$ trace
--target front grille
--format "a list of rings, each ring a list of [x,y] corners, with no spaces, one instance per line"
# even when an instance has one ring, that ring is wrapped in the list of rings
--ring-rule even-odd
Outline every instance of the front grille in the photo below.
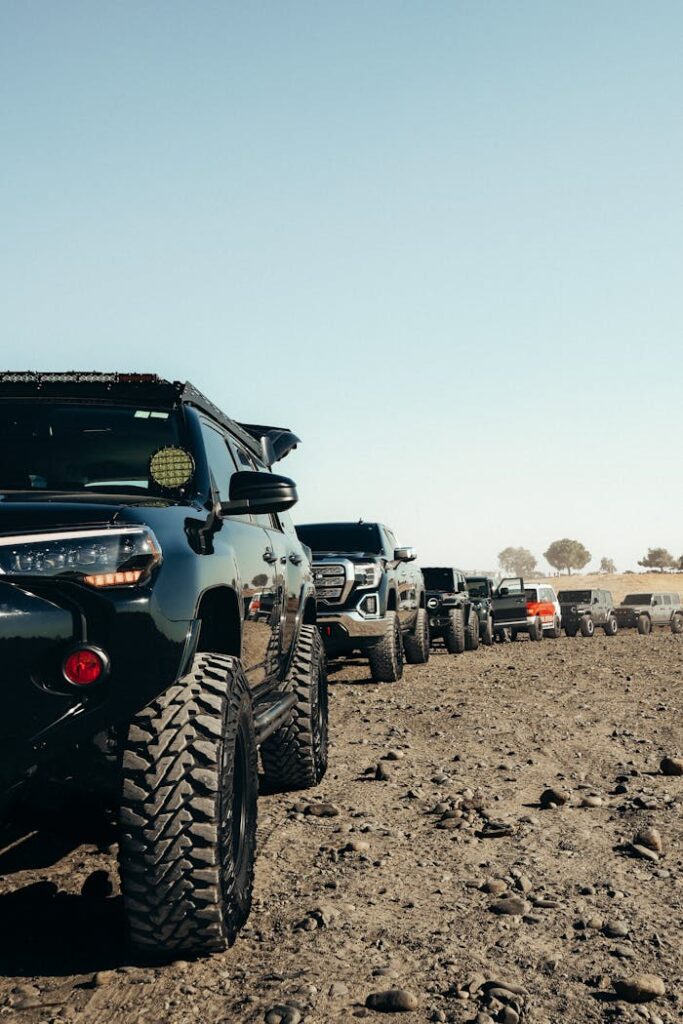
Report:
[[[323,600],[329,603],[339,602],[344,591],[346,580],[346,570],[343,564],[326,563],[322,564],[314,564],[313,572],[316,595],[319,600]]]

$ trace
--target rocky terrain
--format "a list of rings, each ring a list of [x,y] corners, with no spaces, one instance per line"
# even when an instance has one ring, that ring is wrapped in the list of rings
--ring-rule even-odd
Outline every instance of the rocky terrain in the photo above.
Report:
[[[145,1024],[381,1020],[398,1011],[402,1020],[550,1024],[612,1020],[670,1022],[683,1018],[683,773],[683,640],[663,631],[647,638],[635,635],[500,645],[454,658],[436,651],[427,666],[409,669],[400,685],[371,685],[364,664],[332,665],[331,707],[333,742],[330,772],[317,792],[262,797],[255,906],[247,927],[231,952],[199,963],[177,962],[159,969],[130,961],[123,939],[117,890],[115,837],[108,825],[84,814],[56,812],[5,830],[0,857],[0,1013],[6,1024],[68,1021]]]

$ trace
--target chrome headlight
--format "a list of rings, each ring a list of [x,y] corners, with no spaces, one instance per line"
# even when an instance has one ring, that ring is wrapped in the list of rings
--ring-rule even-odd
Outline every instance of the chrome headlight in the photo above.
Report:
[[[380,567],[377,563],[371,562],[369,563],[360,563],[354,566],[355,574],[355,585],[357,589],[369,589],[378,587],[383,573]]]
[[[137,584],[146,578],[154,566],[161,562],[161,549],[152,531],[144,527],[91,530],[77,530],[0,538],[0,577],[70,578],[94,587],[106,587]]]

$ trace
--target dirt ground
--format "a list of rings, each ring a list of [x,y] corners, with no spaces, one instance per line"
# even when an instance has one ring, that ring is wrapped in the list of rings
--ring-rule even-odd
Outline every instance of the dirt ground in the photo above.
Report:
[[[661,757],[683,752],[683,639],[662,631],[648,638],[629,632],[619,636],[518,642],[453,657],[436,651],[427,666],[409,668],[400,684],[372,685],[363,663],[333,665],[331,695],[332,745],[330,771],[319,790],[302,795],[266,796],[260,800],[259,854],[254,910],[233,950],[199,963],[178,962],[159,969],[135,964],[126,953],[117,891],[115,837],[88,817],[55,815],[34,832],[30,821],[5,832],[0,859],[0,1017],[9,1024],[74,1021],[86,1024],[156,1024],[381,1020],[386,1016],[365,1006],[369,995],[399,988],[413,995],[416,1007],[401,1019],[549,1024],[613,1020],[674,1022],[683,1017],[683,778],[660,773]],[[642,972],[660,976],[667,992],[648,1004],[632,1005],[615,997],[615,981]],[[662,853],[635,855],[630,841],[649,825],[661,833]],[[538,799],[547,786],[567,792],[567,804],[542,810]]]

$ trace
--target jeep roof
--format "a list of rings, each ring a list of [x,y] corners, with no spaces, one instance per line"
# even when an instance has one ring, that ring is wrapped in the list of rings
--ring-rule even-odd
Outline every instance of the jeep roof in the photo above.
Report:
[[[623,605],[650,605],[654,597],[670,598],[667,603],[680,605],[681,601],[680,594],[672,592],[649,592],[647,593],[636,593],[626,595],[622,602]]]
[[[461,571],[451,567],[422,567],[426,590],[449,591],[457,591],[459,583],[465,584],[465,576]]]
[[[594,588],[592,589],[562,590],[558,592],[558,598],[561,603],[577,603],[592,602],[594,595],[611,601],[612,597],[611,592],[603,589]]]

